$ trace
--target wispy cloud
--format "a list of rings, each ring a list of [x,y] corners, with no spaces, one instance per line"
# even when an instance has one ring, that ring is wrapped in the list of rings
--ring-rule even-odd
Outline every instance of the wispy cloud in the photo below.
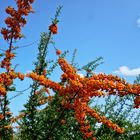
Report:
[[[138,18],[137,21],[137,25],[140,29],[140,18]]]
[[[136,76],[140,74],[140,68],[130,69],[129,67],[125,66],[121,66],[121,67],[113,73],[118,74],[120,74],[126,76]]]

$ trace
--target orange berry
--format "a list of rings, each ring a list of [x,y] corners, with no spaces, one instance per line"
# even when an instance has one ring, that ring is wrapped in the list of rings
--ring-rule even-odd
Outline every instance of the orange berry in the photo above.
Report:
[[[12,115],[12,112],[9,111],[5,113],[8,115]]]
[[[56,55],[60,55],[61,54],[61,50],[56,50]]]
[[[66,123],[66,120],[63,119],[59,122],[63,125]]]
[[[13,127],[11,125],[7,125],[3,127],[6,129],[9,129]]]
[[[57,25],[55,24],[53,24],[49,26],[49,30],[54,34],[57,34]]]
[[[24,74],[20,73],[17,74],[17,75],[20,80],[24,80]]]
[[[0,120],[3,120],[4,119],[4,115],[0,113]]]

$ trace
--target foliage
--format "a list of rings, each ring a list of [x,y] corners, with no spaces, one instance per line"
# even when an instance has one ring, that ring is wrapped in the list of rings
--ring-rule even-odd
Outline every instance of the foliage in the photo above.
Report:
[[[103,57],[100,57],[79,68],[77,66],[74,62],[76,51],[74,51],[71,64],[66,61],[65,57],[68,51],[62,52],[54,46],[57,57],[56,61],[52,60],[48,61],[46,58],[48,54],[48,45],[51,43],[55,45],[52,40],[52,36],[58,33],[58,17],[62,7],[60,6],[57,8],[55,16],[49,28],[49,33],[42,33],[40,37],[40,42],[38,48],[37,60],[34,63],[35,68],[29,73],[25,75],[19,72],[15,72],[15,68],[13,68],[11,61],[15,56],[15,50],[18,48],[14,46],[12,42],[22,38],[21,28],[26,24],[25,16],[34,11],[33,10],[31,5],[35,0],[16,0],[17,10],[11,7],[6,8],[6,12],[10,15],[5,21],[7,28],[2,28],[1,32],[4,38],[9,44],[9,46],[4,55],[3,52],[0,56],[4,57],[1,62],[1,68],[6,71],[0,74],[0,106],[1,104],[0,113],[0,138],[3,140],[17,139],[24,140],[39,140],[46,139],[50,140],[65,139],[75,139],[80,140],[85,139],[89,140],[104,139],[135,139],[140,133],[138,129],[139,127],[139,114],[133,116],[133,107],[138,108],[140,107],[140,94],[139,77],[133,85],[116,76],[104,74],[95,74],[94,71],[102,62]],[[14,83],[14,79],[18,78],[23,81],[25,76],[33,80],[30,89],[29,98],[18,116],[13,117],[8,106],[10,102],[7,96],[8,93],[16,90]],[[59,65],[62,71],[60,82],[53,81],[50,77],[54,70]],[[104,97],[106,96],[104,105],[95,105],[92,107],[95,98],[100,97]],[[17,134],[15,137],[12,125],[15,121],[18,124],[17,129]],[[83,70],[87,73],[82,78],[77,72]],[[132,120],[128,120],[130,116]],[[123,131],[125,127],[126,131]]]

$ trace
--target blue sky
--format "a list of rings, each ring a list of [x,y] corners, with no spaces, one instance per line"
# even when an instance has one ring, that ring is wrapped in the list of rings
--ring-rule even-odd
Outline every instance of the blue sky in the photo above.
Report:
[[[63,51],[68,49],[70,52],[67,57],[69,61],[72,53],[75,48],[79,51],[77,53],[76,60],[81,66],[94,59],[99,56],[104,57],[104,64],[97,68],[97,72],[113,73],[125,78],[130,82],[134,80],[136,75],[140,74],[140,65],[139,61],[140,57],[139,55],[140,49],[140,1],[138,0],[84,0],[40,0],[36,0],[33,6],[35,13],[28,16],[27,20],[27,24],[23,30],[23,34],[27,37],[19,41],[15,45],[23,46],[29,44],[33,42],[38,42],[41,32],[48,31],[48,27],[51,22],[51,18],[55,15],[56,6],[63,5],[63,8],[60,17],[59,16],[60,21],[58,25],[58,35],[54,35],[55,46]],[[33,69],[33,61],[35,61],[37,52],[37,43],[34,43],[33,45],[23,48],[17,50],[17,56],[14,62],[14,64],[18,63],[17,71],[26,72]],[[7,16],[5,13],[5,8],[10,5],[15,7],[15,0],[0,0],[0,28],[5,27],[4,20]],[[16,98],[14,103],[11,103],[12,110],[16,113],[21,108],[20,104],[17,108],[17,104],[21,103],[22,104],[26,102],[27,95],[23,95]],[[6,49],[8,45],[3,39],[0,35],[0,45],[2,49]],[[18,86],[19,90],[26,88],[30,80],[26,80],[26,82],[20,83]],[[55,56],[55,51],[50,44],[49,57],[52,58]],[[55,72],[53,76],[59,78]]]

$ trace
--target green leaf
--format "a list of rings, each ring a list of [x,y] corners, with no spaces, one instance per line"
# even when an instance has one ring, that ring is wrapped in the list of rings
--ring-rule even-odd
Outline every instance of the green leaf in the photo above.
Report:
[[[6,54],[2,53],[0,54],[0,58],[4,56]]]
[[[15,91],[17,89],[13,86],[11,87],[9,87],[8,90],[11,91]]]

